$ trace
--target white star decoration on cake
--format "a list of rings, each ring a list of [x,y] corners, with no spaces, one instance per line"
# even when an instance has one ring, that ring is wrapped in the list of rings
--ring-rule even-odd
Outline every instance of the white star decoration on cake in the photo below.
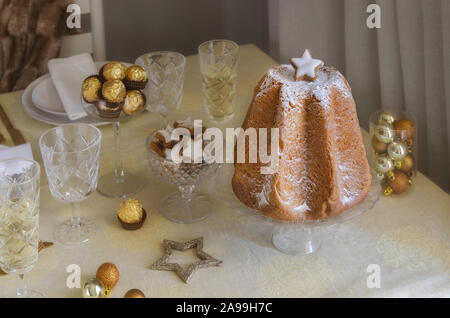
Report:
[[[309,50],[310,49],[306,49],[303,54],[302,58],[291,58],[290,61],[295,70],[295,79],[298,81],[305,80],[312,81],[316,80],[317,76],[317,72],[324,64],[324,62],[318,59],[313,59]]]

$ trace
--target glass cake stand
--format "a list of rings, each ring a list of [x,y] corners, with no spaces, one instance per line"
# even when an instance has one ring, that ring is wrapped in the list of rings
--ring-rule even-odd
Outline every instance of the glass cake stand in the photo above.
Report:
[[[259,212],[251,209],[244,205],[235,195],[230,184],[234,173],[234,164],[223,164],[222,168],[218,171],[214,183],[214,188],[215,196],[224,201],[227,206],[237,212],[251,216],[256,219],[267,224],[273,225],[274,228],[271,234],[271,242],[276,249],[286,254],[298,255],[314,253],[320,246],[322,241],[322,233],[318,227],[325,226],[330,226],[335,224],[347,222],[355,218],[372,209],[380,197],[379,182],[373,181],[368,194],[364,201],[348,210],[329,219],[317,221],[307,221],[300,223],[295,223],[277,220],[265,216]]]

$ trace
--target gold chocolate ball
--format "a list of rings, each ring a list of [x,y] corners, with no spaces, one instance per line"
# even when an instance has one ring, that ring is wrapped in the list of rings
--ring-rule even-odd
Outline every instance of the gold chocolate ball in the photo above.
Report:
[[[415,163],[413,156],[410,154],[409,154],[400,161],[399,170],[405,173],[408,173],[412,171],[414,167]]]
[[[103,263],[98,269],[96,274],[96,278],[108,289],[112,289],[117,283],[119,279],[120,274],[118,268],[112,263]]]
[[[376,152],[382,154],[380,153],[385,153],[387,150],[387,144],[382,142],[378,140],[376,136],[374,135],[372,139],[372,146],[375,151]]]
[[[393,123],[397,118],[396,114],[392,112],[388,111],[385,111],[381,112],[378,118],[378,123],[381,124],[385,124],[392,125]]]
[[[115,103],[119,103],[123,101],[126,95],[126,90],[125,86],[122,81],[118,80],[109,80],[104,83],[102,89],[102,94],[105,99],[109,102]]]
[[[394,129],[393,131],[392,126],[385,124],[381,124],[375,127],[375,131],[374,133],[376,137],[379,141],[384,143],[388,143],[392,142],[395,136]]]
[[[126,72],[126,77],[128,80],[141,82],[145,82],[147,79],[147,75],[146,71],[140,66],[134,65],[128,68]]]
[[[408,140],[413,138],[415,134],[415,128],[414,123],[410,120],[406,118],[394,121],[393,125],[396,135],[400,138],[404,140]]]
[[[93,75],[95,76],[90,76],[85,79],[82,84],[82,91],[83,97],[87,103],[92,103],[99,100],[100,98],[100,91],[102,87],[102,84],[99,78],[100,77]]]
[[[126,92],[125,102],[123,106],[123,112],[128,115],[132,115],[137,113],[143,109],[145,104],[145,97],[140,90],[131,90]]]
[[[145,294],[140,290],[138,289],[131,289],[125,293],[123,297],[124,298],[146,298]]]
[[[409,186],[409,180],[408,176],[404,173],[400,171],[394,171],[394,178],[390,179],[389,181],[389,185],[392,189],[393,192],[399,194],[404,192]]]
[[[106,64],[105,64],[102,69],[102,74],[101,74],[104,78],[106,80],[122,80],[125,78],[126,74],[127,67],[123,64],[119,62],[111,62]]]

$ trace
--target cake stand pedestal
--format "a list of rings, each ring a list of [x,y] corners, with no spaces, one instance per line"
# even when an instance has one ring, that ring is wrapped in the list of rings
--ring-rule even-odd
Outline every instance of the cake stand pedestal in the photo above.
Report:
[[[276,249],[286,254],[295,255],[310,254],[315,252],[320,248],[322,241],[322,232],[320,227],[332,225],[347,222],[355,218],[372,209],[380,197],[380,186],[379,182],[373,181],[368,194],[364,201],[340,214],[326,220],[314,221],[307,221],[300,223],[295,223],[276,220],[265,216],[258,212],[249,208],[236,198],[231,187],[231,182],[234,171],[234,164],[224,164],[218,172],[214,181],[214,195],[223,201],[230,208],[237,212],[248,215],[266,225],[273,225],[273,229],[271,233],[271,242]]]

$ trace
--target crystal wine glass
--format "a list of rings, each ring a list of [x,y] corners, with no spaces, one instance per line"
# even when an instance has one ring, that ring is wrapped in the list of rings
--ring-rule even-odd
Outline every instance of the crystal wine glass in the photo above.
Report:
[[[99,157],[101,142],[101,133],[95,126],[88,124],[68,124],[53,128],[47,131],[40,137],[39,142],[51,193],[54,197],[63,202],[67,202],[71,203],[72,209],[72,215],[71,219],[61,224],[57,227],[54,235],[56,240],[61,243],[67,245],[71,245],[80,244],[86,242],[95,236],[96,230],[96,226],[93,221],[80,217],[79,204],[95,191],[97,184],[99,164]]]
[[[135,63],[145,69],[148,76],[149,82],[144,90],[147,98],[147,108],[152,112],[157,113],[164,117],[166,123],[168,113],[178,108],[182,100],[182,96],[184,80],[185,58],[182,54],[176,52],[164,51],[159,51],[145,54],[137,58]]]
[[[40,167],[38,163],[33,160],[21,159],[11,159],[9,160],[0,161],[0,267],[5,273],[16,274],[18,278],[17,297],[24,297],[31,298],[44,297],[44,295],[36,291],[29,290],[26,283],[25,274],[33,268],[38,260],[39,226],[40,171]]]

